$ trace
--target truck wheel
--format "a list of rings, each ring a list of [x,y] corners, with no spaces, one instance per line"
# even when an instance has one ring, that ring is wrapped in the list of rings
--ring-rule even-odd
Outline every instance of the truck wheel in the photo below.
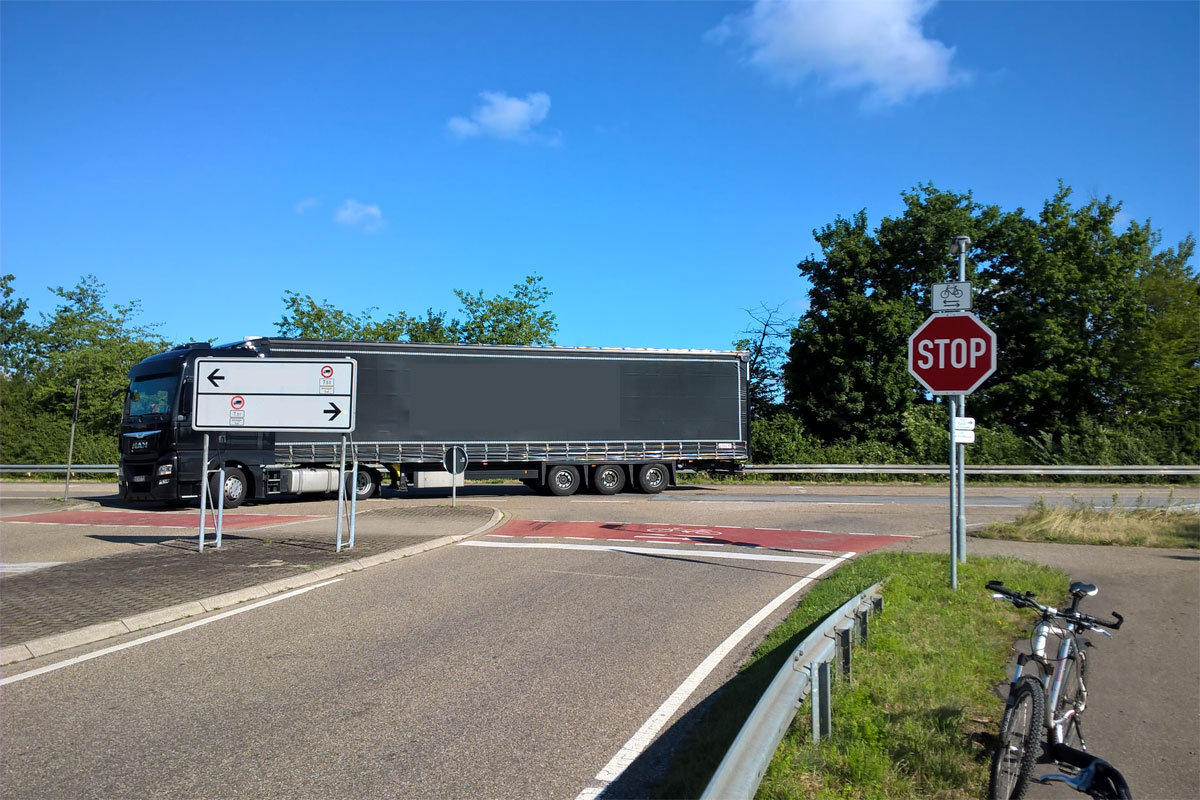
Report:
[[[226,467],[225,471],[224,492],[224,509],[237,508],[244,502],[248,494],[248,483],[245,475],[240,468],[233,467]],[[219,489],[219,472],[214,472],[210,479],[210,489],[214,503],[218,502],[217,493]]]
[[[625,476],[624,471],[620,466],[608,464],[595,468],[592,479],[592,485],[597,493],[601,495],[615,495],[622,491],[625,485]]]
[[[644,464],[638,471],[637,481],[638,487],[642,492],[649,494],[658,494],[667,486],[669,475],[667,468],[662,464]]]
[[[551,494],[557,496],[568,496],[573,494],[579,489],[579,473],[575,467],[565,465],[553,467],[547,471],[547,486]]]
[[[353,488],[358,500],[365,500],[375,496],[379,490],[379,481],[376,476],[371,470],[363,469],[359,469],[357,473]],[[350,477],[347,475],[347,484],[350,484]]]

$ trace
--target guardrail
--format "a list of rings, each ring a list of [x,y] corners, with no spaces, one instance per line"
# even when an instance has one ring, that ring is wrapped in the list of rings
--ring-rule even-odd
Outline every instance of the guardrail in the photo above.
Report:
[[[984,475],[1079,475],[1107,476],[1130,475],[1171,476],[1200,476],[1200,466],[1186,465],[1082,466],[1038,465],[969,465],[965,466],[967,474]],[[745,465],[743,472],[753,474],[949,474],[949,465],[890,465],[816,464],[812,465]]]
[[[1128,475],[1169,476],[1200,476],[1200,466],[1182,465],[1083,466],[1024,465],[966,465],[967,474],[982,475],[1089,475],[1107,476]],[[746,465],[742,471],[748,474],[949,474],[948,465],[868,465],[846,464],[793,464],[789,465]],[[34,465],[0,465],[0,473],[64,473],[68,471],[66,464],[38,464]],[[71,465],[71,473],[117,473],[117,465]]]
[[[0,473],[68,473],[68,467],[64,464],[56,464],[50,465],[36,464],[34,465],[0,465]],[[80,464],[71,466],[69,471],[73,474],[84,473],[117,473],[118,465],[98,465]]]
[[[877,583],[850,600],[829,616],[801,642],[777,674],[751,713],[701,796],[701,800],[753,797],[776,749],[806,697],[812,696],[812,734],[815,741],[827,737],[832,727],[830,698],[831,682],[831,662],[836,656],[844,679],[850,679],[853,632],[857,630],[860,643],[866,640],[870,616],[882,609],[881,584]]]

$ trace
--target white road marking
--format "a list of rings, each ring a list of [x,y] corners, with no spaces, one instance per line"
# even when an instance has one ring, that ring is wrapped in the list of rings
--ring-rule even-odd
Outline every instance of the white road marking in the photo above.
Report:
[[[58,565],[67,562],[14,562],[12,563],[0,563],[0,574],[18,574],[37,570]]]
[[[88,661],[96,658],[180,633],[302,594],[344,580],[336,578],[331,580],[297,589],[283,594],[267,598],[249,605],[224,612],[165,631],[143,637],[118,645],[112,646],[63,661],[0,679],[0,686],[6,685]]]
[[[589,545],[546,542],[494,542],[470,540],[459,542],[458,546],[508,548],[554,549],[628,553],[677,556],[690,554],[707,558],[722,558],[726,559],[819,564],[825,565],[831,562],[831,558],[815,558],[809,557],[709,551],[694,551],[645,547],[628,547],[605,545]],[[853,556],[853,552],[848,556],[833,556],[835,562]]]
[[[766,618],[803,588],[844,561],[854,556],[854,552],[849,552],[802,578],[767,604],[738,628],[706,657],[614,756],[595,777],[602,785],[599,789],[590,786],[579,793],[576,800],[588,800],[596,797],[609,785],[618,779],[624,771],[651,743],[688,698],[727,655]]]

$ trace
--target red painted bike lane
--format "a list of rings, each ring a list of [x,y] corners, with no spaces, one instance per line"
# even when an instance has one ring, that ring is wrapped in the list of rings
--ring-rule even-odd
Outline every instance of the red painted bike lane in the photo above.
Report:
[[[564,522],[512,520],[488,536],[502,538],[542,538],[650,543],[681,543],[731,546],[795,551],[846,552],[862,553],[911,538],[906,536],[862,534],[839,534],[815,531],[717,526],[701,526],[640,523]]]

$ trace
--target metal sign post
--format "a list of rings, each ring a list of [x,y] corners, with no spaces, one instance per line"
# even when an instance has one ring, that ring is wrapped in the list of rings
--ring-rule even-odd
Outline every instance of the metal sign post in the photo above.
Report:
[[[63,498],[64,503],[68,500],[71,481],[71,476],[73,461],[73,447],[79,408],[81,384],[81,379],[77,378],[76,383],[70,433],[67,464],[66,480]]]
[[[456,498],[457,476],[465,472],[467,464],[467,454],[465,448],[458,446],[453,446],[445,450],[443,457],[443,464],[445,469],[451,476],[452,498],[452,507],[456,507]]]
[[[955,236],[952,241],[952,253],[958,256],[958,282],[934,284],[931,294],[932,315],[908,338],[908,370],[932,396],[943,395],[948,396],[949,420],[951,579],[952,587],[957,588],[957,565],[966,561],[965,479],[965,444],[974,442],[974,420],[966,416],[965,397],[980,386],[996,370],[997,340],[994,332],[969,311],[973,304],[972,287],[966,280],[966,255],[971,243],[968,236]]]

